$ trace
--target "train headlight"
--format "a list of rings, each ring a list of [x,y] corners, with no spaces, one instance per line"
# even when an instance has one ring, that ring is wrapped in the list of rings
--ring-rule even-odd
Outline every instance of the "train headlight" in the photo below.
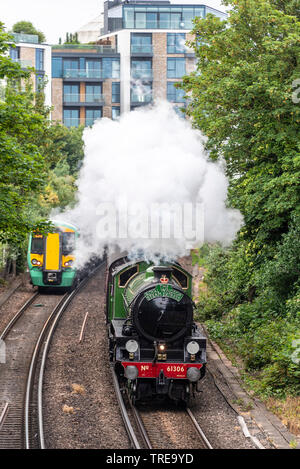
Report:
[[[187,371],[187,379],[191,382],[195,382],[199,380],[201,374],[199,369],[195,367],[189,367]]]
[[[192,355],[196,355],[199,352],[200,348],[198,342],[194,341],[192,341],[187,344],[187,349],[188,353]]]
[[[41,262],[36,259],[32,259],[31,261],[32,265],[37,266],[41,265]]]
[[[137,341],[133,340],[128,340],[125,345],[126,350],[130,353],[135,353],[138,349],[138,345]]]
[[[70,260],[66,262],[65,265],[67,267],[71,267],[73,264],[74,263],[73,260]]]
[[[126,378],[131,380],[135,380],[138,376],[138,370],[136,366],[130,365],[128,366],[127,366],[124,373]]]

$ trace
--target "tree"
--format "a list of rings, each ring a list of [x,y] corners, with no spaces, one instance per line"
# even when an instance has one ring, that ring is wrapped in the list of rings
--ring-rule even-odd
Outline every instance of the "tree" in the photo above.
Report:
[[[42,43],[46,41],[46,37],[45,37],[44,33],[36,29],[31,22],[27,21],[19,21],[13,25],[13,32],[18,33],[22,33],[26,34],[37,35],[39,39],[39,42]]]
[[[78,33],[72,34],[74,33],[68,33],[67,31],[66,36],[66,38],[64,44],[80,44],[80,41],[78,39]]]
[[[23,71],[18,64],[12,62],[10,58],[3,55],[9,47],[10,36],[4,33],[4,28],[1,22],[0,27],[0,77],[6,80],[5,100],[0,103],[0,231],[0,241],[16,245],[20,244],[28,232],[39,225],[41,229],[45,226],[44,222],[38,223],[36,219],[27,219],[26,212],[29,202],[33,195],[41,192],[46,177],[44,160],[35,141],[48,125],[47,118],[36,110],[29,79],[29,73]]]
[[[299,297],[300,293],[299,248],[300,216],[300,148],[299,144],[300,106],[293,97],[294,85],[300,77],[300,41],[299,2],[292,0],[225,0],[224,4],[232,6],[228,20],[223,22],[212,15],[195,21],[193,46],[198,60],[197,72],[183,78],[183,89],[192,96],[187,111],[194,125],[208,136],[207,145],[212,159],[224,159],[229,180],[229,204],[243,213],[244,223],[233,246],[228,249],[212,248],[207,259],[206,290],[201,301],[201,307],[206,318],[214,318],[210,326],[216,337],[230,341],[230,348],[235,347],[244,359],[247,367],[262,370],[257,386],[265,392],[299,393],[299,370],[291,358],[293,340],[300,337]]]
[[[208,147],[212,158],[224,157],[227,164],[227,173],[230,179],[229,200],[234,207],[240,209],[245,218],[244,239],[255,240],[258,250],[265,244],[278,241],[287,228],[293,212],[299,208],[299,194],[298,185],[300,173],[299,148],[299,139],[300,107],[294,104],[292,98],[292,84],[299,76],[300,24],[296,16],[288,15],[274,6],[280,3],[263,0],[236,0],[225,3],[233,6],[228,23],[210,15],[207,20],[196,20],[194,32],[198,40],[193,43],[198,60],[198,72],[183,79],[184,90],[192,93],[192,100],[188,112],[192,117],[195,125],[208,136]]]

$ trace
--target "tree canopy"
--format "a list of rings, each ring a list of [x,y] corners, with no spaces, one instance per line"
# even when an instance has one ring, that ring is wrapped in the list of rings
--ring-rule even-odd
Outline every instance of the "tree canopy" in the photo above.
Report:
[[[29,72],[22,70],[18,63],[13,62],[6,53],[11,45],[12,37],[4,32],[4,25],[0,23],[0,79],[4,79],[6,83],[4,98],[0,103],[0,241],[15,245],[20,245],[28,232],[34,229],[46,229],[50,225],[42,218],[48,215],[53,207],[65,206],[73,200],[75,192],[74,180],[83,156],[82,129],[69,129],[59,124],[50,123],[49,116],[50,108],[45,107],[43,99],[43,93],[34,93]]]
[[[260,352],[256,341],[260,333],[266,338],[269,326],[274,338],[282,334],[281,348],[287,355],[292,337],[287,338],[287,331],[299,331],[299,256],[296,249],[300,218],[300,148],[299,141],[300,119],[300,104],[294,99],[295,85],[300,77],[300,36],[299,3],[295,1],[265,0],[225,0],[224,4],[232,6],[228,20],[224,22],[212,15],[195,21],[193,46],[198,60],[197,72],[183,78],[183,87],[191,97],[187,111],[196,127],[208,136],[207,146],[212,159],[225,159],[227,174],[230,182],[228,200],[231,206],[240,210],[244,217],[244,224],[232,248],[209,255],[209,272],[207,278],[210,284],[212,297],[204,303],[209,316],[233,311],[237,320],[237,329],[243,337],[243,343],[251,366],[274,365],[274,354],[279,353],[278,344],[274,342],[274,353],[256,362]],[[293,364],[285,357],[279,364],[288,366],[292,376],[291,383],[295,383],[296,375],[291,372]],[[290,327],[277,321],[278,329],[274,323],[276,317],[286,317],[289,313]]]
[[[39,42],[42,43],[46,41],[46,38],[43,32],[37,30],[31,22],[22,20],[18,22],[13,25],[13,32],[18,33],[37,35],[39,39]]]

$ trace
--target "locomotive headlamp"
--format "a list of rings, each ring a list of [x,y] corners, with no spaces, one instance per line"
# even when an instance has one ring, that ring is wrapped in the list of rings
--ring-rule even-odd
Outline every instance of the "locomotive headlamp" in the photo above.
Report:
[[[67,267],[74,265],[73,264],[73,260],[70,260],[66,262],[65,265]]]
[[[41,262],[36,259],[32,259],[31,261],[32,265],[38,266],[41,265]]]
[[[198,353],[200,349],[198,342],[194,341],[192,341],[187,344],[187,350],[189,354],[194,355]]]
[[[131,380],[135,380],[138,376],[138,370],[136,366],[130,365],[128,366],[127,366],[124,373],[126,378]]]
[[[130,353],[135,353],[138,349],[138,345],[137,341],[133,340],[128,340],[125,345],[126,350]]]
[[[165,344],[161,343],[158,345],[158,349],[160,352],[164,352],[166,348]]]
[[[199,380],[201,374],[199,369],[195,367],[190,367],[187,371],[187,379],[191,382],[195,382]]]

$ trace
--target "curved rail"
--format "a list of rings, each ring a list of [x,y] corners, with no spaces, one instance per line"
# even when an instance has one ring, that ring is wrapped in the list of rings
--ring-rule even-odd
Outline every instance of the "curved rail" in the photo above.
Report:
[[[4,330],[0,336],[0,340],[4,340],[7,336],[9,332],[12,328],[14,325],[26,310],[33,302],[39,295],[39,293],[35,292],[26,302],[13,317],[7,325]]]
[[[60,311],[70,302],[69,298],[75,291],[70,294],[65,294],[62,298],[60,302],[55,307],[46,321],[40,333],[35,346],[32,356],[28,373],[26,387],[25,397],[24,420],[25,442],[25,448],[30,450],[30,401],[33,387],[34,383],[35,370],[39,354],[43,341],[46,332],[51,322]]]
[[[207,448],[208,449],[213,449],[212,445],[211,444],[207,438],[203,431],[199,425],[195,417],[192,412],[189,408],[186,408],[186,410],[189,416],[201,439]]]
[[[38,382],[38,400],[37,404],[38,412],[38,430],[39,444],[41,449],[46,449],[44,432],[43,415],[43,384],[45,367],[50,344],[59,321],[70,303],[73,299],[86,284],[90,278],[96,274],[99,269],[105,265],[105,261],[104,261],[92,271],[88,277],[84,278],[76,288],[70,293],[64,296],[63,299],[55,309],[55,311],[51,319],[52,323],[45,343],[41,360]],[[28,380],[26,399],[27,406],[25,416],[26,444],[26,448],[30,449],[29,420],[29,408],[30,396],[31,396],[34,383],[34,377],[32,373]],[[43,330],[36,346],[37,353],[33,355],[32,360],[31,369],[35,369],[42,343],[45,334]],[[48,324],[44,331],[47,332]]]
[[[113,382],[116,394],[122,417],[126,430],[131,442],[134,449],[141,449],[140,445],[137,439],[133,428],[131,424],[129,416],[120,390],[119,385],[118,379],[116,375],[115,370],[111,368],[113,380]]]

